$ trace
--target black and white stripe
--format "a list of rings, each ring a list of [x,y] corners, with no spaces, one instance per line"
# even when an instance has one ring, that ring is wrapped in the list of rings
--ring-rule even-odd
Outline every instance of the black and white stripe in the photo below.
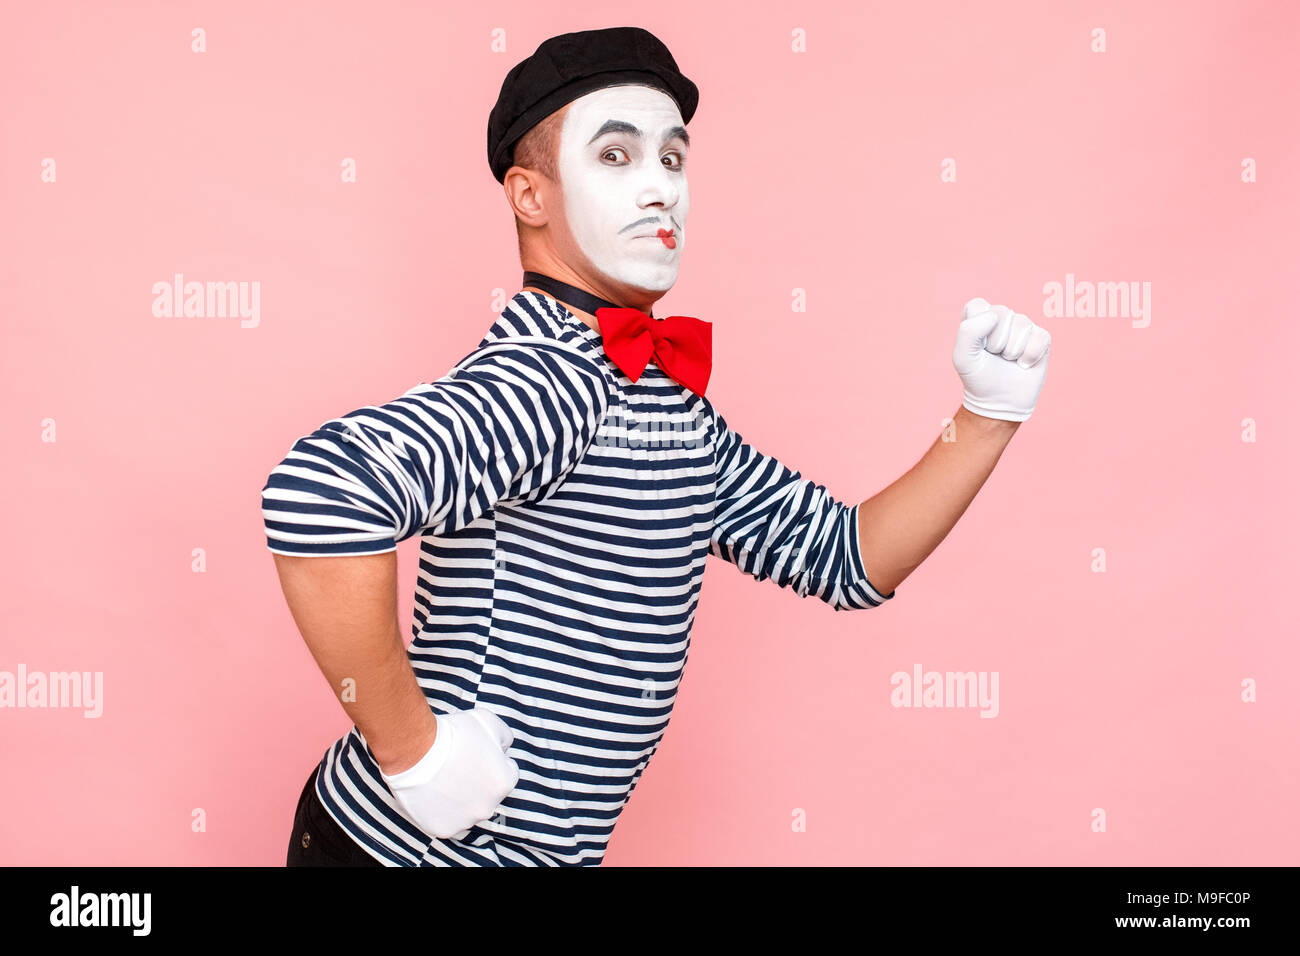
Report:
[[[262,490],[267,545],[274,553],[317,556],[377,554],[416,534],[422,535],[410,661],[435,712],[486,705],[511,726],[520,779],[499,813],[460,841],[431,839],[400,815],[356,727],[327,750],[317,791],[328,811],[369,853],[388,865],[592,865],[600,863],[612,828],[666,728],[685,663],[706,557],[714,553],[751,574],[843,610],[873,608],[888,599],[868,583],[858,547],[857,510],[743,441],[705,399],[680,386],[652,363],[634,384],[605,355],[599,335],[546,295],[520,291],[475,350],[435,382],[416,385],[387,405],[360,408],[299,439]]]

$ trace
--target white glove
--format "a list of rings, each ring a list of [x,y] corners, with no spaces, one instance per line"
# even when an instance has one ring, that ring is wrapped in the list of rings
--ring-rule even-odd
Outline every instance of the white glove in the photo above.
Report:
[[[426,833],[439,838],[461,839],[468,834],[469,828],[492,817],[500,803],[516,786],[519,774],[517,765],[506,753],[513,741],[513,735],[506,723],[488,709],[478,706],[473,709],[436,715],[437,728],[434,742],[427,753],[412,767],[393,775],[381,773],[404,816]]]
[[[1033,412],[1046,375],[1051,336],[1046,330],[1034,324],[1023,314],[1014,313],[1004,305],[992,306],[983,298],[975,298],[965,304],[953,354],[953,363],[964,384],[963,405],[973,413],[990,418],[1019,422],[1027,420]]]

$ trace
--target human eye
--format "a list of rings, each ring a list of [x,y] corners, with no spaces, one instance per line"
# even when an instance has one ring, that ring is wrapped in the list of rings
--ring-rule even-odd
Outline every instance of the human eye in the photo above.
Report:
[[[625,159],[627,158],[627,153],[623,147],[611,146],[602,150],[601,157],[603,159],[613,153],[622,153]]]
[[[676,157],[676,162],[672,164],[665,163],[670,169],[681,169],[684,165],[685,157],[682,153],[675,151],[663,155],[662,160],[666,160],[672,157]]]

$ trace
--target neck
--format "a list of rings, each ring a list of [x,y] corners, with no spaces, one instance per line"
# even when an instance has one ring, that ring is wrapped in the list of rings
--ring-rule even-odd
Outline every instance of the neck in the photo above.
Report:
[[[603,300],[608,304],[633,308],[651,315],[655,303],[663,293],[633,287],[609,281],[592,281],[581,276],[561,262],[551,261],[546,266],[524,265],[524,272],[534,272]],[[525,290],[548,296],[564,305],[569,311],[595,331],[599,332],[599,323],[594,314],[595,306],[583,297],[574,295],[582,305],[567,300],[564,289],[557,288],[551,291],[531,285],[524,285]]]

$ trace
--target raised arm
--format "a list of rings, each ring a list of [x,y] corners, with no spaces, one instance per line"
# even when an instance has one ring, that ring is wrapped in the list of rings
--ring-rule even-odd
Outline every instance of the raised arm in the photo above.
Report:
[[[946,442],[941,434],[914,467],[883,490],[857,505],[859,541],[863,542],[862,558],[872,578],[880,587],[894,589],[933,552],[958,521],[993,470],[1001,454],[1019,427],[1019,423],[982,417],[961,406],[954,415],[952,430]]]
[[[992,305],[982,298],[974,298],[964,306],[952,355],[953,364],[963,384],[962,406],[954,413],[952,434],[940,434],[920,461],[893,484],[859,505],[859,533],[864,546],[864,560],[881,587],[895,588],[940,544],[964,512],[991,473],[1010,440],[1034,412],[1047,373],[1051,343],[1051,333],[1004,305]]]
[[[963,383],[963,400],[952,420],[952,432],[939,435],[919,462],[891,485],[858,505],[859,537],[864,544],[863,558],[876,583],[893,589],[929,556],[955,525],[987,479],[1021,424],[1032,416],[1045,380],[1051,345],[1051,333],[1007,307],[975,297],[964,306],[952,355],[954,367]]]

